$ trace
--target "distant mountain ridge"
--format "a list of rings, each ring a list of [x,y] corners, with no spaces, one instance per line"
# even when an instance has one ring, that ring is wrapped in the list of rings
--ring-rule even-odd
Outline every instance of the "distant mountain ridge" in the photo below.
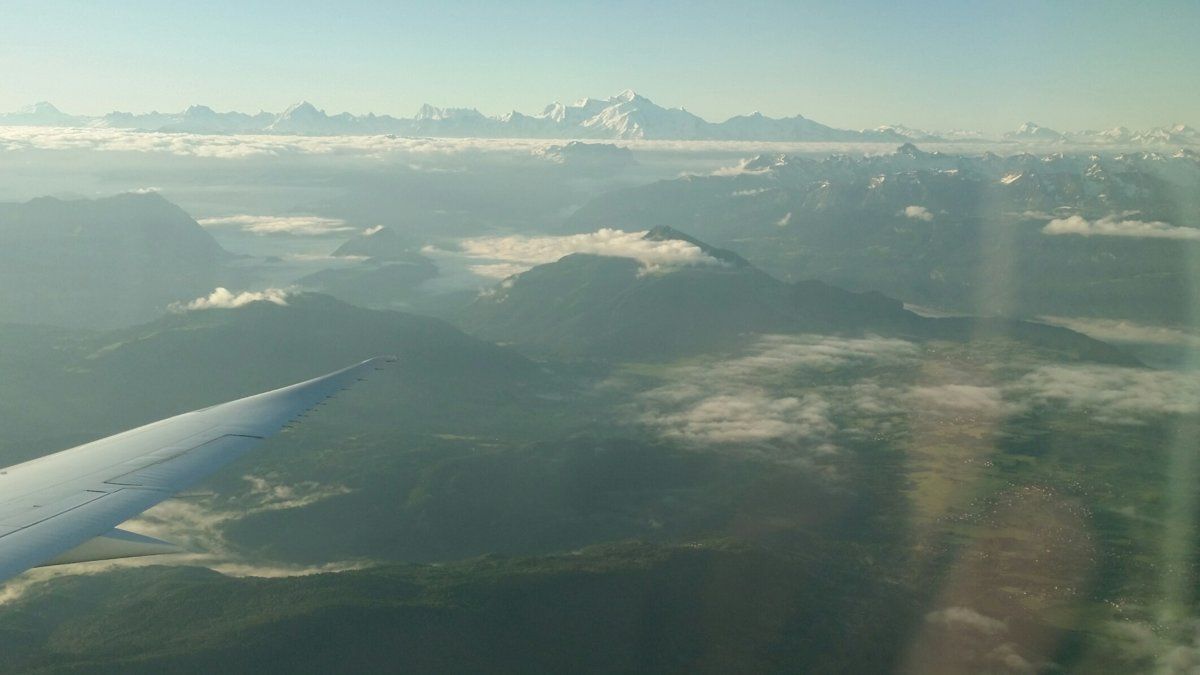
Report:
[[[718,247],[735,247],[757,266],[784,279],[814,278],[851,290],[877,290],[916,304],[971,313],[1013,316],[1092,315],[1168,324],[1186,322],[1190,311],[1190,257],[1200,241],[1200,157],[1194,150],[1078,153],[955,154],[904,144],[891,153],[860,156],[837,154],[821,158],[780,154],[760,154],[709,175],[690,175],[603,194],[576,210],[567,222],[566,232],[590,232],[602,227],[642,230],[660,225],[678,226]],[[1046,229],[1053,222],[1111,227],[1123,236],[1069,235]],[[997,258],[997,240],[1021,253]],[[980,272],[986,265],[1012,265],[1011,271]]]
[[[329,114],[304,100],[279,113],[218,112],[204,105],[194,105],[179,113],[143,113],[113,112],[97,117],[70,115],[43,101],[14,113],[0,113],[0,126],[94,127],[175,133],[223,134],[356,135],[393,134],[410,136],[638,140],[702,140],[780,142],[937,142],[998,140],[1019,143],[1067,143],[1105,145],[1200,145],[1200,132],[1181,124],[1134,132],[1122,127],[1099,132],[1062,133],[1030,122],[996,140],[974,131],[932,132],[895,124],[860,130],[838,129],[798,115],[775,119],[756,112],[717,122],[708,121],[682,108],[665,108],[629,89],[607,99],[584,98],[570,104],[551,103],[534,116],[515,111],[496,117],[487,116],[473,108],[440,108],[425,103],[412,118],[379,115]]]

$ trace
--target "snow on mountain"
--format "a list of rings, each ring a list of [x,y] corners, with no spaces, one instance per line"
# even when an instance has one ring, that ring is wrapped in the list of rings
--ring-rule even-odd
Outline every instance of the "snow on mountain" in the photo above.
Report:
[[[1015,131],[1004,134],[1004,140],[1016,141],[1061,142],[1067,139],[1066,135],[1052,129],[1040,126],[1032,122],[1026,122]]]
[[[318,135],[345,132],[336,128],[335,122],[323,111],[305,100],[291,106],[277,116],[265,129],[269,132],[305,135]]]
[[[1103,131],[1061,132],[1029,122],[995,140],[980,132],[957,130],[934,133],[894,123],[860,131],[834,128],[799,115],[776,119],[757,112],[712,123],[682,108],[663,107],[630,89],[607,99],[584,98],[569,104],[554,102],[535,115],[514,111],[498,117],[487,116],[473,108],[441,108],[426,104],[411,119],[378,115],[329,114],[304,100],[279,113],[218,112],[204,105],[194,105],[179,113],[143,113],[113,112],[100,117],[70,116],[44,101],[14,113],[0,114],[0,125],[85,126],[180,133],[335,135],[382,134],[456,137],[632,140],[708,140],[774,142],[988,142],[997,140],[1034,145],[1057,144],[1133,147],[1169,147],[1200,146],[1200,131],[1181,124],[1140,131],[1117,127]]]
[[[710,123],[681,108],[664,108],[630,90],[626,90],[607,101],[607,105],[596,114],[580,123],[579,127],[587,131],[589,135],[620,139],[680,139],[709,137],[705,132]]]
[[[81,122],[84,118],[73,116],[62,112],[49,102],[42,101],[23,108],[16,112],[0,114],[0,125],[45,126],[73,126]]]
[[[180,114],[177,120],[163,125],[157,130],[167,132],[212,133],[243,133],[252,132],[260,129],[274,117],[267,113],[252,115],[236,112],[219,113],[206,106],[193,105]]]
[[[579,126],[586,120],[596,116],[609,104],[609,100],[597,99],[586,97],[570,105],[566,105],[556,102],[547,106],[539,117],[564,126]]]
[[[876,140],[880,135],[872,131],[863,132],[835,129],[798,115],[788,118],[770,118],[756,112],[749,115],[736,116],[714,126],[718,129],[718,137],[727,140],[758,141],[774,140],[789,141],[833,141],[856,140]],[[885,135],[887,140],[897,140],[897,136]]]
[[[870,130],[865,130],[864,133],[868,132],[873,132],[879,134],[887,134],[900,137],[914,141],[934,141],[941,140],[939,134],[909,127],[901,124],[890,124],[880,126]]]
[[[1182,124],[1178,124],[1167,127],[1160,127],[1144,132],[1135,135],[1135,140],[1144,144],[1191,145],[1200,144],[1200,132],[1193,128]]]

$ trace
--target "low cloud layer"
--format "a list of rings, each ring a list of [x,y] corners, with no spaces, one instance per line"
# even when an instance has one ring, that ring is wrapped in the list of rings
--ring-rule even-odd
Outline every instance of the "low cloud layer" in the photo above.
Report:
[[[1200,240],[1200,228],[1180,227],[1157,221],[1146,221],[1122,219],[1113,215],[1097,220],[1088,220],[1077,214],[1069,217],[1053,219],[1042,229],[1043,233],[1051,235],[1109,236],[1139,238],[1159,238],[1183,240]]]
[[[218,287],[210,294],[185,303],[174,303],[168,308],[174,312],[181,312],[214,309],[227,309],[240,307],[257,302],[267,302],[286,307],[289,292],[283,289],[273,288],[261,291],[234,293],[223,287]]]
[[[17,152],[35,150],[68,151],[134,152],[234,160],[241,159],[317,155],[334,157],[357,156],[374,157],[453,155],[470,152],[486,153],[503,152],[527,157],[552,145],[561,144],[561,140],[460,138],[410,138],[392,135],[304,136],[238,134],[227,135],[155,132],[95,127],[40,127],[2,126],[0,130],[0,152]],[[689,141],[613,140],[612,145],[648,152],[712,152],[745,154],[802,152],[817,153],[839,152],[879,154],[894,151],[895,143],[711,141]],[[963,145],[962,152],[973,152],[994,147],[994,143],[975,146]]]
[[[537,265],[555,262],[565,256],[576,253],[628,258],[638,261],[645,271],[651,272],[693,265],[722,265],[722,262],[708,255],[696,245],[680,240],[645,240],[646,231],[628,232],[616,229],[605,228],[592,233],[560,236],[529,236],[479,237],[461,240],[458,253],[467,258],[479,262],[471,265],[470,269],[477,274],[489,278],[502,278],[525,271]]]
[[[207,218],[196,221],[202,226],[208,228],[221,228],[228,227],[237,228],[243,231],[261,235],[282,234],[304,236],[319,236],[343,234],[357,230],[340,219],[307,215],[299,216],[269,216],[240,214],[230,216]]]

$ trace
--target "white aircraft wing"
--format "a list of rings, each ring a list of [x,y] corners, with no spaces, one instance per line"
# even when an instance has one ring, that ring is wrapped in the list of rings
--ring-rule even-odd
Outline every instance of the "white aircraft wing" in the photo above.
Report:
[[[113,528],[212,473],[335,394],[395,359],[380,357],[305,382],[166,419],[130,431],[0,470],[0,582],[35,566],[178,552],[172,544]]]

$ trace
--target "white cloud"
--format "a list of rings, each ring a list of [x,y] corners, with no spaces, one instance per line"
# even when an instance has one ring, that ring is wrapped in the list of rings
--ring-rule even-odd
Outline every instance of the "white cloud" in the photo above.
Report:
[[[197,310],[238,308],[254,302],[267,302],[278,305],[284,306],[288,304],[286,300],[289,292],[283,289],[273,288],[255,292],[248,291],[235,294],[224,287],[218,287],[210,294],[186,303],[174,303],[168,308],[174,312],[180,312]]]
[[[781,335],[762,336],[747,356],[724,362],[709,370],[714,376],[735,378],[792,372],[804,369],[820,369],[827,370],[851,364],[880,363],[890,364],[913,363],[920,352],[916,345],[905,340],[877,337],[855,338],[803,335],[799,336]]]
[[[1029,210],[1025,210],[1016,216],[1024,220],[1040,220],[1047,221],[1052,220],[1056,217],[1043,211]]]
[[[509,153],[526,157],[549,146],[563,143],[561,139],[513,139],[406,137],[390,135],[302,136],[256,134],[226,135],[154,132],[98,127],[46,127],[0,126],[0,152],[18,152],[31,150],[125,152],[153,153],[230,160],[317,155],[334,157],[359,156],[382,158],[409,156],[420,158],[468,153]],[[612,140],[605,143],[648,153],[713,153],[746,155],[815,154],[889,155],[895,152],[895,143],[726,141]],[[977,143],[963,143],[956,146],[960,153],[969,154],[998,149],[998,143],[982,141]],[[766,171],[746,167],[747,160],[736,166],[716,171],[713,175],[734,175]],[[409,163],[416,171],[447,171],[446,167],[428,166],[419,161]]]
[[[1125,662],[1120,669],[1129,672],[1154,672],[1183,674],[1200,672],[1200,620],[1195,617],[1182,617],[1164,621],[1157,616],[1154,620],[1131,620],[1111,621],[1106,627],[1106,637],[1119,647],[1119,653]],[[1152,663],[1158,668],[1149,668]]]
[[[728,177],[744,175],[764,175],[776,168],[785,165],[787,160],[783,155],[768,158],[764,157],[753,157],[740,159],[737,164],[732,166],[721,167],[713,171],[710,175],[718,177]]]
[[[835,448],[827,439],[836,429],[829,419],[829,404],[818,395],[810,394],[800,397],[773,397],[763,390],[744,389],[701,398],[679,410],[658,414],[648,419],[663,437],[678,440],[691,444],[750,444],[771,441],[799,442],[805,440],[814,441],[809,449],[819,452],[830,451]]]
[[[261,135],[249,134],[217,135],[153,132],[96,127],[73,128],[57,127],[12,127],[0,127],[0,152],[16,152],[34,150],[124,152],[134,152],[232,160],[285,157],[301,155],[344,156],[362,156],[374,158],[450,155],[472,152],[509,152],[527,155],[534,149],[548,146],[553,141],[522,139],[429,138],[410,138],[388,135],[318,136]],[[438,167],[427,167],[417,164],[414,169],[426,171],[445,170]]]
[[[228,576],[273,578],[298,576],[361,569],[373,564],[365,560],[335,561],[312,565],[301,565],[248,559],[231,548],[224,535],[224,526],[253,514],[306,507],[329,498],[350,493],[348,488],[339,484],[325,485],[310,481],[287,485],[262,476],[248,475],[243,477],[249,486],[237,508],[220,508],[214,494],[194,495],[187,499],[172,499],[159,504],[122,526],[126,529],[180,545],[183,549],[197,552],[73,564],[33,569],[5,583],[0,590],[0,606],[18,600],[32,589],[61,577],[100,574],[123,568],[170,564],[203,566]]]
[[[377,225],[372,227],[364,228],[361,233],[364,236],[370,236],[375,234],[384,229],[384,225]]]
[[[956,606],[958,607],[950,607],[928,613],[924,619],[929,623],[942,624],[948,626],[955,626],[966,627],[987,635],[993,635],[1006,632],[1009,628],[1005,622],[982,614],[968,607]]]
[[[928,222],[934,220],[934,214],[925,207],[917,205],[909,205],[902,210],[902,215],[909,219],[918,220]]]
[[[1042,229],[1043,233],[1050,235],[1109,236],[1140,238],[1161,238],[1187,240],[1200,240],[1200,228],[1173,226],[1167,223],[1156,221],[1123,220],[1116,216],[1110,216],[1094,221],[1090,221],[1077,214],[1066,218],[1059,218],[1052,220]]]
[[[1037,318],[1043,322],[1068,328],[1103,341],[1180,346],[1200,349],[1200,334],[1176,328],[1150,324],[1142,324],[1126,320],[1098,319],[1082,317],[1041,316]]]
[[[695,448],[741,446],[741,450],[788,460],[835,451],[834,401],[826,393],[844,398],[845,386],[828,391],[809,388],[801,392],[788,391],[803,370],[817,373],[858,365],[898,365],[915,363],[918,347],[906,341],[881,338],[845,338],[826,336],[776,336],[763,336],[752,345],[744,356],[702,365],[675,367],[667,384],[642,393],[637,400],[638,420],[662,436]],[[765,447],[780,443],[789,444],[783,451],[767,451]]]
[[[229,216],[204,218],[197,221],[201,226],[210,228],[235,227],[247,232],[263,235],[276,234],[284,234],[306,236],[317,236],[339,234],[353,231],[357,228],[348,225],[344,220],[307,215],[281,216],[269,216],[241,214]]]
[[[129,522],[130,529],[150,536],[177,543],[189,550],[203,551],[207,560],[228,561],[236,558],[224,536],[224,526],[255,514],[306,507],[330,498],[351,493],[351,489],[339,484],[321,484],[311,480],[288,485],[264,476],[247,475],[242,478],[247,484],[247,491],[237,497],[237,505],[232,507],[219,507],[216,495],[208,494],[186,499],[169,500],[156,506]]]
[[[1041,403],[1061,403],[1073,410],[1088,413],[1095,421],[1118,424],[1142,424],[1148,416],[1164,414],[1200,414],[1200,375],[1195,373],[1093,365],[1081,366],[1043,366],[1022,377],[1008,388],[1010,394]]]
[[[1001,390],[995,387],[966,384],[943,384],[928,386],[918,386],[910,389],[908,395],[910,399],[923,414],[962,415],[981,415],[989,417],[998,417],[1012,411],[1013,406],[1004,400]]]
[[[472,273],[480,277],[500,281],[519,274],[530,269],[529,265],[516,263],[490,263],[492,264],[471,265],[467,267]]]
[[[322,263],[326,266],[333,265],[341,265],[346,266],[365,261],[370,259],[370,256],[352,255],[341,255],[306,253],[291,253],[281,256],[282,259],[290,262],[305,263]]]
[[[517,235],[498,237],[482,237],[463,239],[459,245],[460,253],[467,258],[486,262],[471,267],[477,274],[491,278],[523,272],[534,266],[553,262],[573,253],[629,258],[638,261],[646,272],[651,272],[691,265],[719,265],[724,263],[706,254],[696,245],[680,240],[645,240],[646,231],[628,232],[616,229],[605,228],[592,233],[560,236],[531,236]]]
[[[790,224],[793,214],[790,210],[774,224],[779,227],[784,227]]]
[[[326,485],[313,481],[304,481],[293,484],[286,484],[274,481],[269,478],[255,475],[246,475],[241,478],[249,484],[248,496],[257,503],[254,507],[242,513],[252,513],[300,508],[305,507],[335,496],[348,494],[352,491],[343,485],[337,484]]]
[[[731,193],[731,196],[736,197],[753,196],[765,193],[771,190],[767,188],[755,188],[751,189],[747,189],[737,190]]]

